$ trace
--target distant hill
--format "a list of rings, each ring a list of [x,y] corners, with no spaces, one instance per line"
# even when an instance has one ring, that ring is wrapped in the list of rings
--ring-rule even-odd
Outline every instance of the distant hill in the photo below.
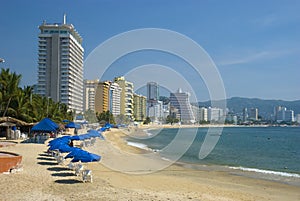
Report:
[[[235,113],[242,113],[244,107],[249,109],[252,108],[258,108],[259,114],[260,115],[264,117],[268,117],[272,114],[274,113],[274,107],[279,106],[283,106],[287,108],[287,109],[294,110],[294,114],[300,114],[300,100],[293,101],[273,100],[266,100],[255,98],[250,98],[232,97],[234,98],[227,99],[227,108]],[[200,107],[207,107],[211,106],[211,102],[209,101],[205,101],[207,102],[200,102],[198,103]]]

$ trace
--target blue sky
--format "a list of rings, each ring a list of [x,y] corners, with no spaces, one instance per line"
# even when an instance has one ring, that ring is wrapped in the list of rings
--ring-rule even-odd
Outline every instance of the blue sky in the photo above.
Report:
[[[227,97],[232,97],[236,96],[269,99],[300,100],[300,5],[300,1],[296,0],[279,1],[273,0],[252,1],[232,0],[225,1],[215,0],[180,1],[172,0],[125,0],[121,1],[111,0],[63,1],[52,0],[48,1],[27,1],[15,0],[7,1],[1,0],[0,19],[0,58],[4,58],[6,62],[0,64],[1,68],[8,68],[22,75],[22,85],[31,85],[37,82],[37,64],[38,26],[45,20],[50,23],[62,21],[63,14],[67,13],[67,22],[72,23],[83,38],[83,46],[85,50],[85,58],[100,44],[111,37],[130,30],[144,28],[158,28],[167,29],[181,33],[195,41],[205,49],[215,63],[221,75],[225,86]],[[119,61],[114,65],[131,66],[154,61],[145,54],[137,55],[135,59],[129,58]],[[201,83],[196,93],[199,100],[205,100],[209,98]],[[91,69],[85,69],[85,77],[89,79],[99,78]],[[180,61],[165,59],[169,62],[161,62],[172,66],[181,65]],[[106,79],[112,79],[115,71],[106,74]],[[191,76],[189,78],[192,83],[202,82]],[[156,56],[157,61],[165,56]]]

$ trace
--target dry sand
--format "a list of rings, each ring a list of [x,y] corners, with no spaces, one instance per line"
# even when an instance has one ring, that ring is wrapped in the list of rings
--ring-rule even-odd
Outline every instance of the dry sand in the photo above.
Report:
[[[13,174],[0,174],[0,183],[1,195],[0,200],[137,200],[172,200],[176,201],[181,200],[209,200],[213,201],[238,200],[300,200],[300,187],[286,184],[234,175],[224,171],[196,170],[186,168],[176,165],[172,165],[160,171],[146,174],[142,174],[136,170],[139,174],[128,174],[112,170],[109,166],[117,167],[117,169],[128,170],[133,167],[145,168],[144,162],[150,161],[155,165],[148,169],[156,168],[155,164],[161,163],[152,154],[149,158],[147,152],[127,145],[120,136],[123,136],[122,132],[114,130],[106,133],[106,141],[98,140],[94,146],[87,149],[92,152],[101,152],[102,158],[101,162],[95,163],[84,164],[85,168],[91,169],[93,173],[93,183],[83,183],[80,177],[75,176],[73,171],[67,169],[66,166],[58,165],[54,159],[48,156],[45,152],[47,148],[46,144],[17,144],[16,146],[0,148],[2,150],[18,153],[23,156],[23,171]],[[123,160],[127,157],[121,157],[119,153],[130,156],[136,160]]]

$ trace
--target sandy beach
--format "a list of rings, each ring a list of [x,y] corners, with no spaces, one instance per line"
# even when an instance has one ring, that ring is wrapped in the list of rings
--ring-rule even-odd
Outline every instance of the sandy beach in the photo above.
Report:
[[[149,170],[157,168],[156,164],[161,164],[155,157],[147,155],[147,151],[143,150],[127,145],[122,138],[125,134],[116,129],[105,133],[106,140],[97,140],[96,144],[92,147],[88,147],[87,151],[98,154],[102,156],[101,162],[84,164],[84,168],[92,170],[93,176],[93,183],[83,183],[81,177],[77,177],[72,170],[69,170],[66,165],[58,165],[54,158],[49,156],[45,153],[47,149],[47,144],[30,144],[20,143],[15,146],[5,147],[0,148],[0,150],[21,154],[23,157],[22,164],[24,170],[13,174],[0,174],[1,200],[125,200],[177,200],[209,200],[213,201],[238,200],[292,200],[300,200],[300,187],[277,182],[247,177],[220,170],[195,170],[182,165],[172,165],[159,171],[139,172],[136,168],[132,173],[123,173],[127,171],[130,172],[132,167],[145,168],[146,165]],[[124,154],[132,156],[130,160]],[[151,165],[147,164],[150,159]]]

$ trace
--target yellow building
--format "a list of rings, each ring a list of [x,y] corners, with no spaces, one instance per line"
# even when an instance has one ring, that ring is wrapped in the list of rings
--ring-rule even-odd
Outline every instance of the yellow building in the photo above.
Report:
[[[132,95],[134,96],[134,117],[136,121],[144,121],[146,118],[146,106],[147,100],[146,96],[139,95],[137,94]]]
[[[96,89],[95,98],[95,112],[99,114],[101,113],[109,110],[109,94],[110,84],[112,84],[108,81],[104,81],[106,82],[99,82]]]
[[[126,116],[130,119],[133,119],[133,83],[126,81],[124,77],[123,76],[121,77],[116,77],[114,80],[121,88],[122,89],[120,99],[120,113]]]

